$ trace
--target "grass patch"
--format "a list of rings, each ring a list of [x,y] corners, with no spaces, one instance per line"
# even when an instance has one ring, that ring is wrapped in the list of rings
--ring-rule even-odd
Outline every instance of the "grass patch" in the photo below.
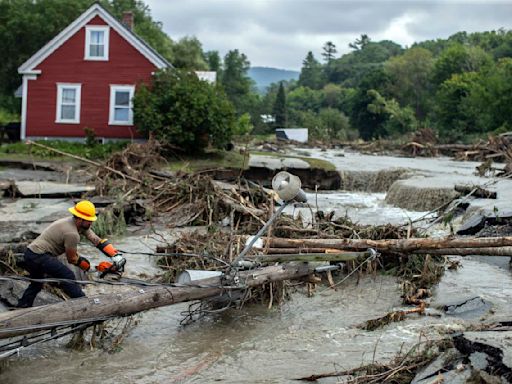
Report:
[[[308,163],[312,168],[321,169],[328,171],[335,171],[336,169],[335,165],[326,160],[306,157],[296,156],[285,155],[278,153],[272,152],[254,151],[249,152],[254,155],[272,156],[278,158],[293,158],[302,160]]]
[[[236,151],[231,151],[211,150],[202,154],[191,157],[185,157],[173,160],[169,160],[169,164],[168,168],[173,171],[194,172],[209,169],[226,168],[247,169],[248,163],[248,156],[245,156]]]
[[[101,160],[106,158],[112,154],[125,148],[130,143],[126,141],[101,144],[100,143],[89,145],[83,143],[52,140],[50,141],[39,141],[37,142],[51,148],[64,152],[89,159],[96,160]],[[64,156],[47,149],[23,143],[24,142],[15,142],[17,143],[5,144],[0,145],[0,156],[12,158],[25,158],[28,156],[44,159],[53,159],[66,158]]]

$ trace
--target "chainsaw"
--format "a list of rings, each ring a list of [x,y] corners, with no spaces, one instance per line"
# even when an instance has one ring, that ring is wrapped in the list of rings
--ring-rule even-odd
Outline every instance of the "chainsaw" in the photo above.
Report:
[[[121,277],[123,272],[124,272],[124,264],[120,266],[116,265],[116,263],[111,262],[107,261],[103,261],[98,264],[95,268],[98,273],[100,278],[104,278],[109,274],[115,275],[113,277],[121,278],[119,277]]]

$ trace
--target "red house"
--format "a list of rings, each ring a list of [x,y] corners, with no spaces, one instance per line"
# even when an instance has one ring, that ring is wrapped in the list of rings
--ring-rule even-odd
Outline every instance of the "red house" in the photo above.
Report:
[[[133,124],[132,100],[137,84],[149,81],[156,70],[171,66],[165,59],[131,31],[130,25],[133,24],[133,15],[126,14],[122,24],[100,5],[95,3],[72,23],[18,68],[18,72],[22,75],[22,96],[21,139],[60,139],[77,140],[85,138],[85,127],[93,129],[98,139],[129,139],[139,137]]]

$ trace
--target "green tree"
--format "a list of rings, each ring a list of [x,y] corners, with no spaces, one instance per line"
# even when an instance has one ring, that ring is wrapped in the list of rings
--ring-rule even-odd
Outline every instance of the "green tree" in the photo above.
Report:
[[[320,110],[319,114],[319,118],[322,123],[323,129],[327,136],[326,139],[337,139],[346,140],[349,138],[350,126],[348,117],[338,110],[331,108],[325,108]]]
[[[331,61],[335,59],[335,55],[337,52],[335,44],[330,41],[327,41],[324,45],[322,49],[323,49],[322,55],[324,58],[325,62],[329,65]]]
[[[205,60],[208,65],[209,70],[217,72],[219,78],[222,70],[222,60],[218,51],[209,51],[205,53]]]
[[[455,74],[449,79],[442,83],[435,97],[434,120],[439,133],[440,138],[450,141],[454,141],[459,140],[476,131],[474,122],[477,115],[476,111],[472,111],[468,106],[468,100],[474,87],[479,75],[473,71],[460,74]]]
[[[401,105],[410,105],[415,110],[416,116],[420,119],[425,117],[429,109],[429,101],[431,93],[431,85],[430,81],[433,65],[433,58],[431,52],[426,49],[417,47],[407,50],[403,55],[394,57],[388,60],[385,65],[385,69],[391,80],[389,83],[389,92],[392,97],[397,99]]]
[[[460,74],[464,72],[475,72],[492,63],[492,57],[479,47],[467,47],[460,44],[453,44],[442,52],[436,61],[433,70],[433,80],[438,86],[455,74]]]
[[[367,109],[371,113],[384,116],[385,121],[382,128],[386,135],[394,136],[397,137],[413,131],[417,128],[417,122],[412,109],[408,107],[402,108],[396,100],[392,99],[387,100],[376,91],[374,90],[368,90],[368,96],[374,99],[372,102],[368,104]]]
[[[364,34],[362,34],[360,38],[355,40],[353,43],[349,43],[349,47],[355,50],[361,50],[365,48],[371,41],[371,40],[368,35]]]
[[[284,87],[282,82],[280,82],[273,109],[273,114],[275,117],[275,126],[278,128],[283,128],[287,127],[287,114],[286,95]]]
[[[205,60],[200,41],[196,37],[182,37],[178,42],[174,42],[172,49],[172,62],[173,66],[180,69],[197,70],[208,70],[208,65]]]
[[[368,91],[375,90],[380,92],[380,88],[387,88],[390,79],[382,69],[378,69],[366,75],[362,81],[360,86],[353,95],[351,102],[350,122],[352,127],[356,129],[362,139],[367,140],[386,136],[387,132],[384,125],[388,118],[383,114],[376,114],[369,111],[367,106],[375,100]]]
[[[200,151],[210,144],[222,149],[230,140],[237,121],[231,104],[220,87],[212,85],[205,81],[200,81],[195,74],[188,71],[169,69],[157,72],[153,78],[151,86],[140,85],[137,90],[133,100],[134,108],[134,121],[139,130],[146,135],[152,134],[162,143],[178,146],[188,153]]]
[[[221,83],[229,99],[235,107],[236,112],[240,115],[248,111],[249,107],[254,100],[253,96],[251,94],[251,90],[253,86],[253,81],[248,75],[248,71],[250,67],[250,63],[245,54],[239,52],[238,49],[229,51],[225,56],[223,65],[224,69],[221,76]]]
[[[294,89],[288,93],[287,98],[288,111],[292,110],[308,110],[313,112],[318,113],[321,106],[322,100],[322,91],[316,90],[306,87],[301,86]]]
[[[316,60],[312,52],[310,50],[303,62],[303,65],[299,76],[298,85],[300,86],[307,87],[313,89],[319,89],[323,86],[324,80],[323,81],[322,67],[320,63]]]
[[[402,49],[399,45],[390,41],[385,40],[378,42],[365,42],[362,47],[343,56],[333,61],[329,67],[328,76],[328,82],[336,83],[348,88],[354,88],[358,87],[363,79],[369,74],[373,72],[377,69],[383,66],[388,59],[401,53]]]

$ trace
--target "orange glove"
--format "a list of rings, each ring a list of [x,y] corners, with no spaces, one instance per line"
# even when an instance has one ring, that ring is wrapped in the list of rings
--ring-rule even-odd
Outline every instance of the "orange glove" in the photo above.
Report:
[[[86,258],[79,256],[81,257],[78,257],[76,264],[79,268],[87,272],[90,268],[90,262]]]
[[[112,245],[108,239],[102,239],[97,246],[98,249],[103,252],[106,256],[110,257],[114,257],[115,256],[119,253],[116,248]]]

